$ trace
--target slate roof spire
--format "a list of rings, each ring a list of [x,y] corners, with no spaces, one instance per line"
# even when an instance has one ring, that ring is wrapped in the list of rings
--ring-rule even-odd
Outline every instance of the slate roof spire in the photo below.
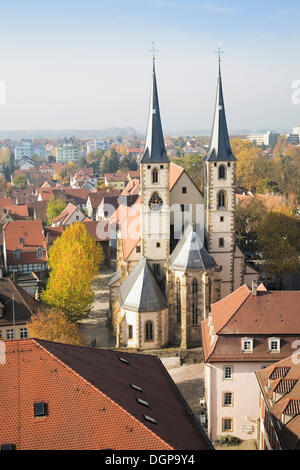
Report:
[[[224,102],[222,85],[221,68],[221,61],[220,52],[219,50],[218,65],[218,75],[217,88],[215,108],[213,126],[210,145],[205,161],[235,161],[236,159],[232,152],[230,145],[227,126]]]
[[[148,123],[146,141],[144,153],[140,163],[169,163],[165,147],[161,123],[158,97],[156,77],[155,66],[155,56],[153,53],[153,65],[152,82]]]

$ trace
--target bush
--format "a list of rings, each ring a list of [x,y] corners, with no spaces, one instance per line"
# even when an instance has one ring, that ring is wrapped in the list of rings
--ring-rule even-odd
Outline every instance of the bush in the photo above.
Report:
[[[219,437],[218,442],[222,445],[232,446],[239,445],[241,442],[242,441],[238,438],[234,436],[228,435],[223,435]]]

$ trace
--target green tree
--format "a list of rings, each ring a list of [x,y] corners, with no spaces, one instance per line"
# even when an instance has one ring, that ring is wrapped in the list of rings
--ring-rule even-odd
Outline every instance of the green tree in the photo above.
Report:
[[[41,299],[48,305],[63,311],[71,322],[75,322],[86,317],[90,310],[94,296],[91,285],[94,277],[97,273],[101,264],[104,260],[104,255],[101,246],[96,244],[95,239],[90,236],[87,231],[84,224],[77,222],[67,227],[59,238],[56,239],[49,251],[49,259],[50,275],[46,289],[42,292]]]
[[[183,167],[197,187],[203,192],[204,188],[203,182],[204,180],[204,163],[203,156],[197,153],[190,154],[185,154],[181,159],[176,158],[172,158],[171,161],[176,164]]]
[[[53,219],[56,217],[65,209],[66,205],[66,201],[63,197],[57,198],[53,196],[52,196],[47,205],[48,222],[50,226],[51,224]]]
[[[13,181],[14,186],[18,188],[19,189],[25,189],[28,185],[28,183],[26,175],[22,174],[21,174],[17,176],[16,176]]]

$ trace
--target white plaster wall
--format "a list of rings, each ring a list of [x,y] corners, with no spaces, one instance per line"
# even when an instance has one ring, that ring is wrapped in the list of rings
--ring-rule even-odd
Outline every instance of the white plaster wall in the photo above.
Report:
[[[266,362],[263,363],[259,362],[248,363],[238,362],[233,363],[230,362],[226,363],[210,363],[209,365],[212,369],[212,383],[206,382],[207,394],[210,400],[210,406],[208,418],[209,422],[209,427],[211,430],[210,437],[212,441],[216,441],[221,434],[228,434],[239,437],[241,439],[256,439],[257,435],[257,421],[260,415],[260,392],[257,380],[256,381],[255,371],[259,370],[263,367],[270,364]],[[223,392],[234,392],[233,407],[223,407]],[[233,418],[233,432],[222,432],[222,418]],[[233,380],[224,380],[224,372],[223,367],[226,365],[233,365]],[[252,426],[252,433],[242,432],[241,427],[245,425]]]

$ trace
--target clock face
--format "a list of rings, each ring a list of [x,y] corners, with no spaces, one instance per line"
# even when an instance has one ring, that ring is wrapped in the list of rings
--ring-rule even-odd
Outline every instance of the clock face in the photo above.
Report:
[[[151,197],[148,204],[149,204],[150,209],[154,211],[159,211],[163,205],[163,202],[159,195],[156,193],[154,193]]]

